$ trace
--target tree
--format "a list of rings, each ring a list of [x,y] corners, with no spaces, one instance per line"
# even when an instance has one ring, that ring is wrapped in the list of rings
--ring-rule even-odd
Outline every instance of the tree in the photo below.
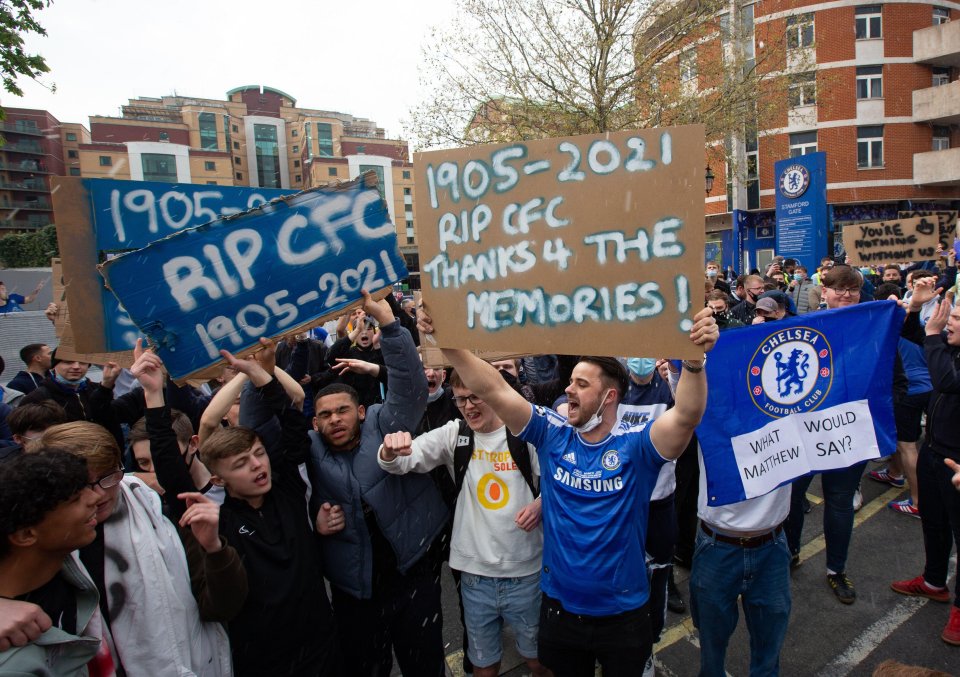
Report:
[[[50,266],[50,260],[59,255],[56,227],[51,224],[36,231],[18,234],[13,234],[0,237],[0,264],[7,268],[40,267]]]
[[[742,21],[737,0],[458,0],[459,18],[447,27],[434,30],[432,42],[425,50],[420,75],[426,98],[411,113],[410,131],[422,147],[458,146],[691,123],[705,123],[708,141],[743,136],[746,122],[763,128],[768,109],[785,109],[787,78],[781,77],[784,49],[768,43],[759,55],[754,54],[753,21]]]
[[[24,96],[17,83],[17,77],[24,76],[35,79],[41,74],[50,70],[43,57],[38,54],[28,54],[24,49],[23,34],[34,33],[46,37],[46,31],[39,23],[33,14],[50,5],[51,0],[0,0],[0,75],[3,81],[3,86],[6,91],[17,96]],[[1,108],[0,110],[0,119],[4,118]]]

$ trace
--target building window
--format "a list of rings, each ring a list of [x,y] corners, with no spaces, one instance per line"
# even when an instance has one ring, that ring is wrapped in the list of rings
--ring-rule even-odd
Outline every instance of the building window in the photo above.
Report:
[[[158,137],[159,141],[168,141],[169,139],[169,134],[164,131],[160,131]]]
[[[403,194],[406,196],[408,196],[412,195],[412,192],[410,188],[409,187],[405,187],[403,190]]]
[[[173,183],[177,183],[176,159],[174,155],[160,154],[141,154],[141,161],[144,181],[152,181]]]
[[[883,166],[883,125],[874,126],[858,127],[857,133],[858,168],[878,168]]]
[[[297,129],[293,129],[292,131],[291,129],[291,136],[294,138],[298,137],[299,133]]]
[[[213,113],[204,113],[198,114],[201,148],[205,150],[218,150],[216,115]]]
[[[301,165],[301,161],[299,160],[294,160],[294,168],[299,168]]]
[[[696,81],[697,75],[697,54],[695,49],[690,49],[679,55],[680,79],[682,83],[692,83]]]
[[[223,115],[222,122],[223,130],[225,141],[225,149],[230,149],[232,144],[232,139],[230,129],[230,115]]]
[[[68,158],[71,159],[77,159],[79,158],[79,154],[77,150],[68,150]]]
[[[297,145],[293,145],[292,150],[292,151],[294,154],[299,153],[299,146]]]
[[[277,128],[272,125],[254,124],[254,130],[255,152],[257,165],[256,170],[260,187],[271,188],[279,188],[281,184],[279,145],[277,137]]]
[[[240,149],[240,143],[236,141],[234,141],[233,144],[233,149],[238,150]]]
[[[328,175],[331,176],[336,176],[338,175],[338,171],[337,167],[329,167],[328,170]]]
[[[814,40],[814,13],[807,13],[798,15],[787,17],[787,43],[789,49],[795,49],[812,47]]]
[[[411,178],[411,174],[409,170],[403,170],[402,173],[402,177],[404,180],[408,180]]]
[[[73,141],[73,142],[77,141],[77,137],[76,133],[68,132],[66,134],[66,140],[69,141]]]
[[[932,72],[932,86],[936,87],[949,84],[950,80],[950,68],[946,67],[933,67]]]
[[[950,148],[950,132],[949,127],[943,126],[933,126],[933,137],[932,150],[937,151],[942,150],[946,150]]]
[[[882,98],[882,66],[864,66],[856,68],[856,87],[858,100]]]
[[[382,199],[385,194],[385,189],[383,167],[376,165],[359,165],[359,174],[361,175],[368,171],[374,171],[378,180],[378,189]]]
[[[855,27],[856,39],[877,39],[882,38],[882,19],[881,6],[878,5],[858,6],[855,11]]]
[[[752,66],[755,58],[755,9],[753,4],[743,4],[740,8],[739,12],[740,24],[740,34],[741,48],[743,56],[747,61],[747,67]]]
[[[108,166],[106,167],[112,166],[112,158],[109,156],[99,156],[99,165],[102,166]]]
[[[233,133],[239,133],[239,129],[237,125],[232,125],[232,129]]]
[[[317,138],[319,149],[319,156],[324,157],[331,157],[334,155],[333,150],[332,125],[327,123],[317,123]]]
[[[72,176],[80,176],[81,174],[80,168],[72,167],[70,168],[69,169],[69,175]]]
[[[216,163],[213,161],[205,161],[204,163],[204,167],[205,171],[215,171],[216,169]]]
[[[295,182],[297,183],[301,183],[302,179],[302,178],[300,174],[296,174],[298,175],[295,175]]]
[[[206,181],[206,185],[218,185],[218,182],[216,181]]]
[[[243,180],[243,176],[242,173],[238,172],[234,174],[236,175],[235,176],[236,180],[241,181]]]
[[[234,157],[234,164],[237,165],[241,165],[241,158],[239,157]]]
[[[790,157],[796,157],[817,151],[817,131],[806,132],[790,134],[789,140],[790,142]]]
[[[405,233],[408,243],[413,243],[415,236],[415,232],[412,220],[407,220],[406,223],[406,233]]]
[[[816,76],[815,72],[807,72],[805,73],[797,74],[789,86],[789,99],[791,108],[814,105],[816,102]]]
[[[939,7],[933,7],[932,12],[932,24],[935,26],[944,24],[950,22],[950,9]]]

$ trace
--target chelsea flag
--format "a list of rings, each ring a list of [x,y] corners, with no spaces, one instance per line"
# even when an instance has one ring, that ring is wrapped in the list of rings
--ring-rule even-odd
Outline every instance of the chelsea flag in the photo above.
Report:
[[[726,505],[765,494],[779,486],[810,473],[842,468],[895,451],[896,439],[892,399],[893,370],[900,328],[905,312],[890,300],[813,313],[723,332],[707,363],[709,401],[697,433],[706,471],[709,506]]]

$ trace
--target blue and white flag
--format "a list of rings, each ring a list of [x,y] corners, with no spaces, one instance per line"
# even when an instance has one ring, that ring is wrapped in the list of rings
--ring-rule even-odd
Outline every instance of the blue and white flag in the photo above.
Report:
[[[707,363],[709,394],[707,410],[697,431],[707,475],[708,504],[713,506],[729,504],[762,495],[805,474],[846,467],[893,452],[896,444],[892,397],[894,359],[905,312],[890,300],[802,315],[774,322],[723,332]]]

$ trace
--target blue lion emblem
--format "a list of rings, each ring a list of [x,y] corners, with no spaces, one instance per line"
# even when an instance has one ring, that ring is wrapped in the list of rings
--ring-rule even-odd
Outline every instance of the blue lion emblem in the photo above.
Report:
[[[794,395],[803,392],[803,384],[808,375],[809,365],[808,366],[809,356],[800,349],[793,349],[787,361],[781,361],[782,352],[773,353],[778,373],[776,380],[779,394],[782,398],[791,394],[791,389],[795,388]]]

